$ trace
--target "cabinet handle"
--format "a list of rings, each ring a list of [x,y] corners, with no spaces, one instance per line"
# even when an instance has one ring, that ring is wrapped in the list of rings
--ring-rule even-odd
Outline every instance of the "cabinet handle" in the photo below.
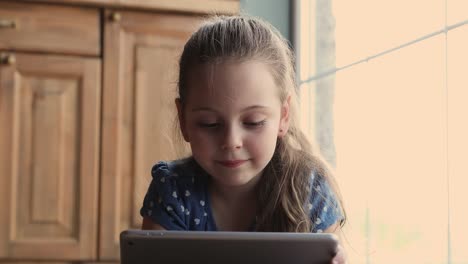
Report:
[[[13,28],[13,30],[17,26],[15,21],[13,20],[0,19],[0,29],[5,28]]]
[[[16,60],[15,56],[12,54],[1,54],[0,59],[0,61],[2,64],[11,65],[15,64]]]
[[[110,19],[113,22],[119,22],[121,19],[121,14],[117,12],[113,12],[112,14],[111,12]]]

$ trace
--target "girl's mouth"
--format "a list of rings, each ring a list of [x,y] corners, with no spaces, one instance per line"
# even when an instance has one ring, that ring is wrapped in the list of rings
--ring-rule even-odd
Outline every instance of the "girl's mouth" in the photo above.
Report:
[[[241,166],[241,165],[247,161],[248,160],[225,160],[223,161],[218,161],[221,165],[229,168],[233,168]]]

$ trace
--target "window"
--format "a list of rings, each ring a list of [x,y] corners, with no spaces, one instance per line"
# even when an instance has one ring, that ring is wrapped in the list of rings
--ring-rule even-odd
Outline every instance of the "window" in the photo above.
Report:
[[[344,234],[348,241],[347,250],[351,263],[468,263],[468,209],[465,203],[468,199],[468,129],[466,116],[468,112],[468,3],[464,0],[402,0],[384,1],[362,0],[347,1],[335,0],[298,0],[299,20],[299,48],[298,53],[302,118],[303,129],[320,147],[324,156],[335,168],[349,218]]]

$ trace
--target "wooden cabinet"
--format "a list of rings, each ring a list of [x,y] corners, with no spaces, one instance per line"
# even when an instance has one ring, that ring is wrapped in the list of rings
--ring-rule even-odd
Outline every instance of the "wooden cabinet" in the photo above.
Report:
[[[95,9],[80,7],[73,7],[53,5],[45,5],[18,3],[18,1],[0,1],[0,49],[9,50],[13,49],[17,50],[38,52],[59,53],[87,55],[99,56],[100,52],[100,45],[99,10]]]
[[[0,257],[18,259],[92,259],[97,257],[96,242],[97,237],[99,162],[99,141],[101,86],[101,68],[99,59],[51,55],[38,55],[10,53],[11,63],[0,65],[0,128]]]
[[[240,4],[239,5],[239,0],[31,0],[29,1],[55,3],[64,3],[72,5],[84,5],[104,7],[113,7],[126,8],[161,11],[169,11],[186,12],[206,14],[215,14],[234,13],[238,12]]]
[[[102,157],[100,253],[103,260],[117,259],[119,253],[118,230],[129,228],[141,228],[141,218],[139,211],[150,180],[150,170],[156,161],[175,158],[181,146],[171,143],[174,132],[176,87],[178,58],[187,39],[200,22],[198,17],[166,14],[144,14],[133,12],[106,11],[104,47],[104,81]],[[111,17],[120,17],[117,21]]]
[[[202,20],[200,14],[216,11],[223,13],[237,12],[239,3],[235,0],[152,0],[138,1],[116,0],[42,0],[26,1],[0,0],[0,263],[116,263],[119,259],[119,235],[122,230],[142,226],[139,211],[151,177],[150,168],[157,160],[170,159],[188,149],[183,143],[173,143],[175,115],[175,102],[178,58],[185,42]]]

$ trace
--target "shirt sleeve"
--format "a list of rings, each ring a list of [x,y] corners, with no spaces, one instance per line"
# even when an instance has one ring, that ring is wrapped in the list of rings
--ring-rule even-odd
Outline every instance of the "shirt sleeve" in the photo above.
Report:
[[[172,172],[166,162],[158,162],[152,169],[152,180],[144,199],[142,207],[140,211],[141,216],[145,217],[149,217],[156,223],[168,230],[187,230],[187,227],[185,219],[185,213],[186,209],[178,191],[177,182],[178,175],[174,172]]]
[[[323,176],[313,173],[311,183],[311,191],[310,200],[308,205],[308,209],[310,212],[310,216],[312,223],[312,232],[317,233],[321,233],[333,224],[341,222],[344,218],[342,214],[342,210],[338,199],[336,195],[333,191],[329,183]]]

